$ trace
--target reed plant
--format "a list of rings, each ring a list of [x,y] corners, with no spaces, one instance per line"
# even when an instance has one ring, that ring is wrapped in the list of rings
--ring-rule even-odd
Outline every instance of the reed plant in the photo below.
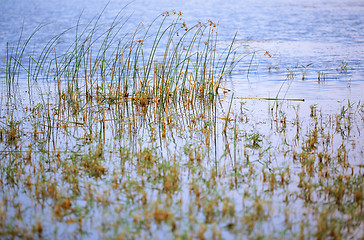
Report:
[[[133,31],[126,27],[129,17],[120,12],[106,29],[100,22],[103,11],[87,24],[81,24],[81,15],[75,26],[67,29],[50,39],[44,46],[39,56],[24,55],[30,41],[45,25],[39,26],[29,37],[24,40],[20,38],[16,48],[11,52],[7,46],[5,59],[6,71],[6,84],[11,92],[10,86],[26,76],[30,95],[34,90],[32,86],[45,83],[54,85],[55,92],[58,96],[58,101],[72,101],[73,98],[112,102],[122,101],[128,99],[139,105],[146,105],[152,102],[158,102],[160,109],[164,111],[168,102],[174,102],[182,98],[192,102],[196,99],[215,99],[222,79],[226,72],[238,59],[233,59],[233,54],[236,50],[234,45],[235,37],[222,49],[218,45],[217,24],[211,21],[204,23],[199,22],[191,26],[187,26],[182,17],[182,13],[173,10],[165,12],[153,20],[151,24],[147,26],[141,23]],[[75,33],[75,37],[68,47],[58,45],[58,41],[71,33]]]
[[[178,11],[168,11],[155,18],[150,25],[138,24],[134,28],[129,25],[130,17],[120,12],[106,28],[102,23],[102,13],[84,25],[80,15],[76,25],[51,38],[37,55],[29,55],[29,47],[34,36],[46,26],[39,26],[29,38],[21,38],[15,46],[7,45],[0,103],[0,238],[81,238],[96,236],[107,239],[161,238],[176,239],[317,238],[338,238],[362,237],[363,219],[363,155],[360,132],[363,121],[364,104],[347,102],[336,112],[296,99],[265,98],[240,100],[222,86],[224,79],[252,49],[237,49],[234,35],[228,44],[218,39],[217,24],[211,21],[188,26]],[[248,60],[248,74],[254,60]]]

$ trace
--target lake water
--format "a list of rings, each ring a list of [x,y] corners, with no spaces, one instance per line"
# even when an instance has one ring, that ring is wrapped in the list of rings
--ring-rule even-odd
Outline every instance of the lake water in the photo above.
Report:
[[[221,41],[230,41],[237,31],[237,44],[263,48],[269,51],[273,58],[266,57],[261,54],[256,54],[247,62],[252,64],[247,76],[247,64],[238,65],[232,76],[224,82],[226,88],[233,90],[236,97],[275,97],[279,91],[279,97],[296,98],[303,98],[307,100],[333,101],[347,99],[362,100],[364,84],[364,2],[359,0],[347,1],[334,0],[330,1],[291,1],[287,0],[259,1],[222,1],[218,0],[208,1],[137,1],[132,2],[122,1],[82,1],[77,0],[53,1],[25,1],[17,0],[13,1],[3,0],[0,12],[0,55],[2,59],[5,51],[6,41],[11,46],[17,42],[23,27],[23,36],[29,36],[34,29],[41,24],[50,23],[35,35],[31,44],[32,53],[40,52],[49,38],[76,24],[82,12],[81,22],[86,22],[99,13],[107,5],[101,23],[110,23],[125,5],[129,4],[123,11],[126,15],[131,17],[127,24],[131,28],[135,27],[142,21],[146,26],[157,16],[167,10],[175,9],[182,12],[185,20],[190,24],[210,19],[219,24],[219,36]],[[318,81],[318,71],[324,74],[325,81]],[[74,41],[74,36],[70,36],[69,42]],[[304,73],[305,79],[301,80]]]
[[[242,239],[250,237],[305,239],[324,237],[363,238],[363,199],[364,111],[364,2],[360,0],[289,0],[253,1],[212,0],[208,1],[137,0],[132,2],[112,0],[62,0],[2,0],[0,7],[0,199],[0,236],[25,237],[68,238],[113,239],[126,232],[126,238],[148,236],[161,239],[183,237],[210,239],[218,228],[223,239]],[[162,111],[161,97],[145,103],[123,99],[117,102],[97,93],[75,95],[64,87],[61,95],[54,95],[55,83],[45,84],[40,80],[30,95],[24,94],[28,89],[27,75],[20,75],[19,82],[22,88],[13,98],[6,94],[10,86],[5,84],[4,60],[7,43],[10,50],[14,50],[21,35],[24,41],[39,25],[46,24],[30,41],[25,53],[37,57],[52,37],[80,23],[88,23],[104,9],[98,26],[107,28],[119,12],[130,18],[122,29],[133,31],[141,22],[145,27],[162,13],[174,9],[181,12],[188,26],[210,20],[219,24],[218,46],[227,47],[236,33],[237,56],[245,49],[252,47],[237,65],[232,73],[222,79],[222,87],[228,91],[219,95],[216,104],[197,100],[166,103],[166,110]],[[60,51],[65,50],[75,41],[75,35],[66,33],[56,46]],[[258,98],[276,98],[305,99],[305,101],[268,101]],[[39,102],[32,102],[33,96]]]
[[[235,47],[242,47],[237,52],[253,47],[237,65],[232,73],[222,79],[222,87],[228,91],[219,95],[215,105],[203,101],[168,103],[164,113],[158,98],[144,104],[127,100],[116,102],[96,93],[77,95],[63,87],[62,95],[55,95],[56,84],[38,84],[32,94],[27,95],[27,75],[20,75],[21,92],[14,99],[5,93],[11,87],[1,80],[0,103],[0,218],[6,220],[0,227],[14,237],[38,236],[63,238],[72,232],[75,238],[114,238],[127,231],[129,237],[143,237],[139,233],[147,233],[159,239],[191,236],[202,239],[207,226],[206,239],[212,238],[216,225],[224,239],[259,238],[260,234],[279,239],[287,235],[293,239],[320,238],[322,228],[318,227],[321,220],[340,232],[339,237],[363,236],[363,191],[364,120],[363,116],[364,76],[364,2],[360,0],[346,1],[293,0],[247,1],[216,0],[206,1],[137,0],[132,2],[111,0],[72,1],[40,0],[1,0],[0,12],[0,81],[4,76],[4,54],[8,42],[9,50],[14,50],[21,34],[26,38],[40,25],[46,24],[31,40],[25,54],[38,56],[52,37],[79,23],[87,23],[105,9],[98,26],[109,26],[120,11],[130,18],[123,29],[132,31],[142,22],[145,27],[164,11],[176,10],[182,12],[187,25],[211,20],[219,24],[218,46],[226,47],[236,34]],[[75,35],[66,33],[56,46],[62,51],[75,41]],[[258,98],[276,98],[305,99],[305,101],[268,101]],[[211,209],[217,225],[206,220]],[[164,220],[171,217],[166,209],[172,212],[177,225]],[[14,126],[18,128],[19,134],[10,138]],[[34,96],[39,102],[27,100]],[[176,227],[183,229],[174,233]]]

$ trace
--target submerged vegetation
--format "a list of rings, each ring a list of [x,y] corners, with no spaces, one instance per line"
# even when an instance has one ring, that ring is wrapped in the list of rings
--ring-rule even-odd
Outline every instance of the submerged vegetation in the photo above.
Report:
[[[211,21],[190,26],[184,22],[180,12],[170,11],[162,14],[149,26],[139,25],[135,31],[125,31],[127,17],[118,15],[106,31],[100,25],[101,14],[86,25],[78,25],[49,40],[38,56],[27,55],[28,45],[36,31],[27,39],[20,39],[17,46],[6,48],[5,69],[1,76],[0,143],[0,238],[32,238],[177,239],[232,239],[236,238],[269,239],[320,239],[363,238],[364,218],[363,145],[364,103],[342,102],[336,112],[329,112],[317,105],[304,102],[266,99],[238,99],[221,85],[222,79],[231,72],[236,64],[255,49],[237,48],[233,39],[230,44],[222,44],[217,37],[217,25]],[[58,44],[63,35],[75,32],[75,41],[69,46],[60,48]],[[317,77],[323,82],[326,76],[319,72]],[[347,69],[343,62],[341,69]]]

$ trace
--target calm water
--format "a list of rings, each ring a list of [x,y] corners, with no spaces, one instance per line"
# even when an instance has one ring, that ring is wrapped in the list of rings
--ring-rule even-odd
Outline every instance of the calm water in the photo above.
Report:
[[[253,98],[272,97],[305,99],[305,102],[288,102],[287,113],[287,122],[293,128],[283,132],[277,132],[270,124],[274,123],[267,115],[272,103],[268,101],[234,101],[233,108],[247,119],[239,125],[241,133],[260,133],[264,138],[262,143],[272,156],[274,160],[269,167],[290,167],[285,154],[290,151],[286,139],[287,135],[293,142],[295,131],[294,123],[300,104],[300,119],[302,123],[302,135],[309,133],[314,124],[310,116],[311,106],[317,103],[324,114],[334,114],[338,112],[339,101],[364,101],[364,4],[363,0],[344,1],[300,0],[242,1],[220,0],[201,1],[193,0],[176,1],[137,0],[128,4],[123,12],[127,16],[131,16],[124,29],[134,29],[142,22],[147,24],[164,11],[174,9],[181,11],[188,24],[192,24],[210,19],[219,23],[220,45],[227,45],[237,31],[236,45],[258,47],[269,51],[271,58],[264,55],[264,51],[252,52],[238,65],[232,75],[223,80],[223,87],[231,90],[236,98]],[[82,13],[81,22],[87,23],[107,5],[108,1],[104,0],[83,1],[79,0],[11,0],[1,0],[0,13],[0,77],[4,75],[3,61],[7,41],[10,48],[14,48],[22,31],[25,37],[29,36],[39,24],[50,23],[36,34],[29,45],[29,54],[37,56],[52,37],[75,25]],[[184,153],[184,145],[198,145],[201,137],[197,131],[186,123],[174,133],[178,137],[168,145],[161,144],[161,159],[170,159],[169,154],[175,152]],[[350,149],[350,164],[358,169],[363,157],[363,136],[360,132],[363,128],[362,114],[353,119],[355,127],[345,142]],[[274,221],[263,222],[267,232],[281,230],[283,220],[282,209],[288,205],[281,199],[287,190],[282,188],[282,192],[273,197],[267,193],[268,198],[273,198],[273,209],[278,205]],[[100,21],[107,26],[128,2],[115,0],[110,0]],[[149,128],[142,124],[134,129],[130,142],[127,133],[123,140],[137,150],[136,137],[149,140]],[[96,207],[92,210],[96,217],[86,221],[85,226],[91,233],[99,231],[93,226],[101,225],[105,221],[102,207]],[[17,200],[34,212],[27,212],[27,217],[31,218],[37,213],[30,195],[11,188],[11,191],[18,191]],[[327,135],[333,135],[332,153],[334,153],[344,141],[335,128],[331,128],[331,119],[323,118],[322,122],[328,122]],[[214,150],[217,157],[225,154],[225,139],[219,132],[215,140],[215,149],[206,149],[208,154]],[[71,150],[81,144],[76,140],[69,141],[61,135],[58,145]],[[183,172],[183,185],[184,211],[189,203],[187,174]],[[293,220],[299,219],[306,208],[299,199],[295,204],[297,214]],[[223,195],[231,195],[238,203],[244,188],[235,190],[227,191]],[[69,46],[74,40],[74,35],[67,33],[58,46]],[[46,226],[53,230],[51,225],[55,220],[49,221],[52,208],[45,210],[43,218]],[[297,165],[292,171],[294,175],[289,191],[293,192],[297,190]],[[257,161],[261,158],[260,150],[247,149],[252,161]],[[222,105],[226,107],[221,116],[226,116],[230,101],[228,95]],[[246,142],[242,139],[238,156],[242,158]],[[125,143],[114,142],[111,134],[110,140],[116,149]],[[257,178],[258,191],[264,193],[264,185],[259,185],[261,180]],[[83,130],[75,131],[80,140],[84,137]],[[108,183],[101,183],[96,190],[109,187]],[[318,71],[324,74],[325,80],[318,81]],[[160,237],[169,230],[158,228]],[[223,129],[224,122],[220,121],[218,127],[219,131]],[[245,208],[237,207],[237,212],[244,212]],[[229,238],[231,233],[225,232],[223,237]],[[108,220],[113,223],[113,214]],[[358,146],[354,151],[354,142]],[[299,143],[296,150],[302,148]],[[227,187],[221,184],[220,189]],[[154,139],[150,145],[154,147]],[[60,229],[61,235],[63,230],[61,225]],[[63,226],[67,230],[74,231]]]
[[[247,65],[242,63],[230,78],[226,79],[225,86],[235,92],[235,96],[244,97],[275,97],[281,88],[279,97],[303,98],[310,100],[341,100],[345,99],[362,100],[364,85],[364,2],[359,0],[347,1],[334,0],[330,1],[292,1],[288,0],[258,1],[249,0],[245,1],[218,0],[208,1],[187,0],[183,1],[147,1],[137,0],[129,4],[124,11],[127,16],[131,15],[127,27],[133,28],[141,22],[148,24],[158,15],[164,11],[173,9],[180,10],[187,21],[193,23],[210,19],[220,23],[219,31],[220,40],[228,42],[237,31],[237,44],[264,48],[270,52],[273,57],[269,59],[261,54],[252,55],[248,62],[253,62],[247,79]],[[6,41],[13,47],[18,40],[23,27],[23,36],[28,36],[39,24],[50,23],[35,36],[31,44],[33,54],[42,50],[44,45],[51,37],[76,24],[82,12],[82,21],[88,21],[102,10],[106,5],[108,1],[87,1],[73,0],[57,1],[3,0],[1,4],[0,18],[0,55],[2,59],[5,51]],[[114,17],[128,2],[115,0],[110,2],[101,21],[105,23],[110,23]],[[318,82],[318,71],[325,73],[325,81]],[[347,71],[338,71],[343,64],[347,67]],[[65,45],[75,37],[70,35],[70,39],[65,39]],[[286,78],[291,71],[293,78]],[[301,81],[303,72],[306,78]],[[311,64],[307,68],[301,67]]]

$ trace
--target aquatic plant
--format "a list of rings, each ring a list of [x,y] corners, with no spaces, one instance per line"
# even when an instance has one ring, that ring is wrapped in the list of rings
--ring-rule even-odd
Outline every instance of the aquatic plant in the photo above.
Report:
[[[168,11],[156,18],[150,26],[139,25],[132,31],[123,31],[128,18],[120,13],[106,30],[100,26],[100,15],[85,25],[78,24],[53,38],[48,42],[39,56],[26,57],[28,40],[14,49],[15,55],[7,47],[5,75],[1,80],[2,87],[0,111],[0,237],[5,238],[80,238],[129,239],[136,238],[201,239],[258,238],[264,239],[299,238],[338,238],[362,237],[363,216],[363,150],[361,145],[364,108],[363,103],[339,102],[336,112],[328,111],[319,104],[306,103],[301,99],[282,100],[277,98],[240,99],[221,86],[223,78],[249,50],[242,48],[240,55],[233,36],[230,45],[218,42],[216,24],[211,21],[188,27],[178,11]],[[57,39],[75,30],[75,41],[65,50],[57,45]],[[291,81],[295,76],[295,69],[286,76]]]
[[[147,28],[141,23],[134,32],[125,32],[124,28],[128,18],[119,13],[106,30],[99,27],[100,15],[96,17],[85,26],[80,24],[66,30],[48,41],[38,57],[34,56],[25,57],[24,52],[32,38],[44,26],[39,26],[23,44],[21,38],[13,53],[6,49],[6,82],[10,92],[11,84],[17,82],[19,77],[28,79],[29,92],[35,91],[30,87],[38,83],[55,82],[59,100],[71,101],[74,97],[92,99],[99,101],[119,101],[123,99],[131,99],[141,105],[146,105],[153,101],[158,101],[161,108],[168,102],[183,97],[193,101],[197,98],[214,98],[220,86],[220,82],[227,69],[239,59],[232,59],[234,39],[220,52],[217,36],[217,24],[209,20],[207,23],[199,23],[188,27],[182,18],[182,13],[172,10],[159,15]],[[68,48],[59,49],[57,42],[71,32],[75,32],[75,39]]]

